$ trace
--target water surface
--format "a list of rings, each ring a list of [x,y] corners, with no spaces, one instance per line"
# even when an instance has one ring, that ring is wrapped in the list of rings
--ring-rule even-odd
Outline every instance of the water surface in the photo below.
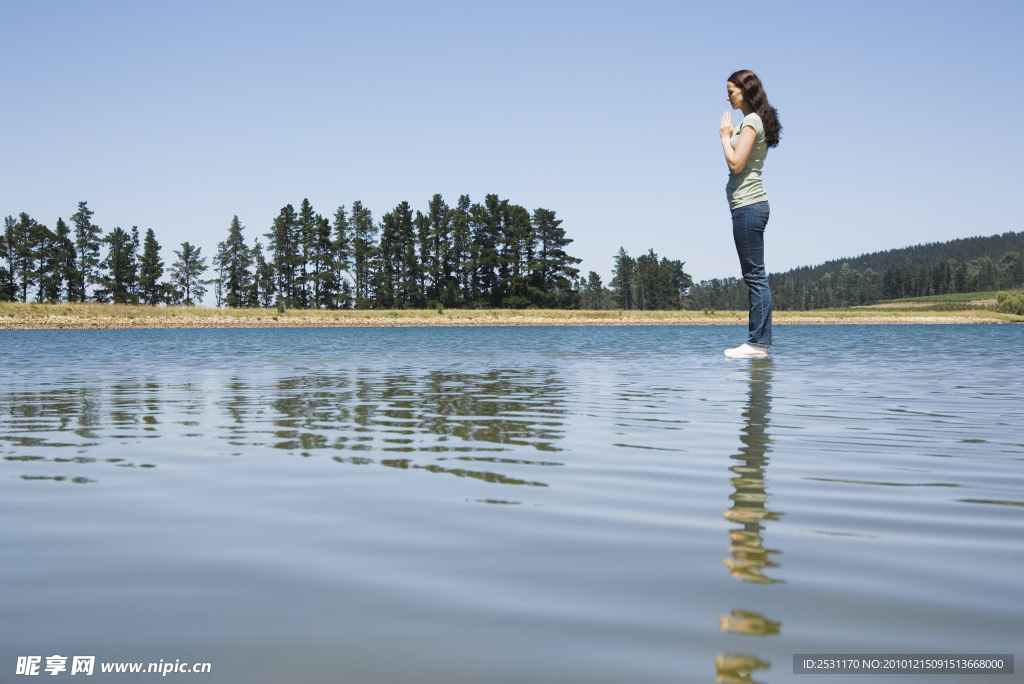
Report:
[[[980,326],[786,326],[770,360],[729,360],[720,351],[742,340],[740,328],[715,327],[81,331],[0,332],[4,353],[0,376],[0,587],[0,671],[11,676],[18,655],[89,654],[101,661],[211,661],[210,682],[769,682],[810,681],[792,674],[793,653],[1012,653],[1020,643],[1024,585],[1024,386],[1019,359],[1024,327]],[[977,681],[977,677],[943,676],[942,682]]]

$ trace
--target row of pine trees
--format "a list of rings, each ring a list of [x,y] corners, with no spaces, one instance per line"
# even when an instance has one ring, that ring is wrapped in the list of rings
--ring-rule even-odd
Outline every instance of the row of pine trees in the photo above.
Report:
[[[484,308],[571,308],[579,306],[578,259],[565,252],[571,242],[553,210],[539,208],[532,212],[492,194],[475,204],[465,194],[451,207],[436,193],[422,212],[403,201],[377,221],[361,202],[339,207],[330,218],[316,212],[308,200],[283,207],[263,237],[248,245],[241,222],[235,215],[209,266],[200,248],[184,241],[167,270],[152,228],[141,240],[138,229],[114,228],[105,234],[93,221],[94,212],[82,201],[68,223],[59,217],[53,230],[24,214],[6,217],[0,244],[0,299],[20,301],[188,305],[199,304],[211,289],[218,307],[268,307],[276,305],[302,309],[475,307]]]
[[[53,230],[22,212],[16,221],[12,216],[5,217],[3,233],[0,237],[0,300],[45,302],[66,302],[181,303],[182,295],[175,286],[186,273],[172,269],[170,282],[160,281],[164,274],[163,263],[159,256],[159,247],[152,229],[148,230],[141,246],[137,226],[129,232],[118,227],[105,234],[92,220],[94,213],[85,202],[79,202],[77,211],[70,217],[71,225],[59,217]]]

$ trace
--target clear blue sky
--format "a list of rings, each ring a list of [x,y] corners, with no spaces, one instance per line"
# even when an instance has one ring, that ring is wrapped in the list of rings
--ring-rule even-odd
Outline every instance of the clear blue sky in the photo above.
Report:
[[[237,213],[249,240],[266,232],[280,207],[306,198],[325,216],[360,199],[378,218],[404,199],[422,210],[436,191],[452,203],[465,192],[476,202],[492,191],[519,204],[556,210],[574,243],[570,251],[607,280],[618,247],[681,259],[696,280],[738,274],[724,189],[727,173],[717,133],[729,73],[742,67],[758,71],[785,127],[782,144],[768,155],[763,180],[773,209],[767,237],[767,264],[772,271],[916,243],[1022,230],[1020,163],[1024,130],[1012,123],[1022,104],[1022,2],[812,2],[806,3],[402,2],[2,2],[0,9],[3,104],[0,108],[0,214],[27,213],[51,227],[86,199],[102,228],[154,228],[167,263],[185,239],[211,255]]]

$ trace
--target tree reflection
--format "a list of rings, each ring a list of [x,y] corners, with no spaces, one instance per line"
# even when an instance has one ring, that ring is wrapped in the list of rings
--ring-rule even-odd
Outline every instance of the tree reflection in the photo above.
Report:
[[[278,382],[273,406],[277,413],[274,423],[274,448],[307,452],[317,449],[398,452],[407,457],[379,459],[381,465],[477,479],[496,484],[547,486],[544,482],[507,475],[490,469],[501,463],[520,466],[558,466],[563,464],[549,460],[517,459],[475,456],[435,456],[432,463],[415,463],[409,454],[432,453],[507,451],[521,446],[547,452],[559,452],[558,442],[564,436],[562,396],[566,388],[554,370],[497,369],[481,373],[432,372],[425,375],[358,373],[354,378],[346,375],[287,378]],[[438,465],[437,461],[456,460],[488,464],[474,469]],[[371,459],[334,458],[337,462],[362,464],[376,462]]]
[[[220,385],[118,380],[109,384],[0,393],[0,445],[16,449],[61,448],[82,452],[111,442],[165,437],[222,440],[231,446],[276,448],[309,456],[321,450],[376,451],[389,455],[359,461],[407,468],[500,484],[548,486],[521,471],[562,464],[549,459],[520,458],[522,452],[558,452],[564,435],[565,385],[554,368],[494,369],[478,373],[387,371],[356,368],[340,372],[290,376],[263,383],[232,376]],[[11,454],[5,461],[76,463],[112,462]],[[486,453],[518,451],[517,458],[499,458]],[[163,428],[163,424],[184,426],[187,431]],[[356,463],[356,459],[338,458],[341,463]],[[415,463],[417,453],[427,458]],[[119,468],[137,466],[118,462]]]
[[[435,372],[422,376],[398,374],[377,375],[296,377],[279,381],[273,407],[279,413],[275,420],[277,447],[291,450],[317,448],[357,448],[361,442],[378,442],[377,450],[406,452],[427,451],[487,451],[480,443],[501,447],[526,446],[542,451],[558,451],[557,442],[563,437],[561,397],[565,388],[554,371],[529,372],[507,369],[475,374]]]
[[[54,432],[64,433],[66,438],[72,434],[87,440],[97,440],[96,429],[104,422],[100,409],[100,393],[92,388],[77,387],[47,389],[39,391],[24,391],[8,392],[0,396],[0,439],[22,446],[77,446],[72,444],[50,442],[43,435]],[[31,433],[30,438],[23,433]]]

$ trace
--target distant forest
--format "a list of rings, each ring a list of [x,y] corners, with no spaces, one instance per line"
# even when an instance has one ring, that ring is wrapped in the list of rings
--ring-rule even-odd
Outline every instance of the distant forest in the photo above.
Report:
[[[540,208],[532,212],[492,194],[476,205],[464,194],[454,207],[435,194],[424,213],[402,202],[377,222],[360,201],[338,208],[330,218],[315,212],[309,201],[283,207],[263,237],[247,245],[244,227],[235,215],[208,266],[200,248],[184,241],[167,269],[152,228],[141,239],[137,226],[128,231],[117,226],[105,234],[93,221],[94,212],[82,201],[68,224],[60,217],[52,230],[22,212],[17,219],[7,216],[0,242],[0,299],[28,302],[106,302],[132,304],[194,305],[211,291],[217,307],[366,308],[486,307],[491,308],[571,308],[579,305],[578,260],[564,250],[571,243],[554,211]]]
[[[1024,267],[1021,256],[1024,251],[1024,232],[960,239],[942,243],[932,243],[862,255],[854,258],[833,260],[814,267],[801,267],[782,273],[769,274],[774,309],[782,310],[802,310],[863,305],[883,300],[956,293],[966,293],[1019,288],[1024,284]],[[747,309],[747,287],[740,278],[703,280],[689,291],[693,306],[718,310]]]

